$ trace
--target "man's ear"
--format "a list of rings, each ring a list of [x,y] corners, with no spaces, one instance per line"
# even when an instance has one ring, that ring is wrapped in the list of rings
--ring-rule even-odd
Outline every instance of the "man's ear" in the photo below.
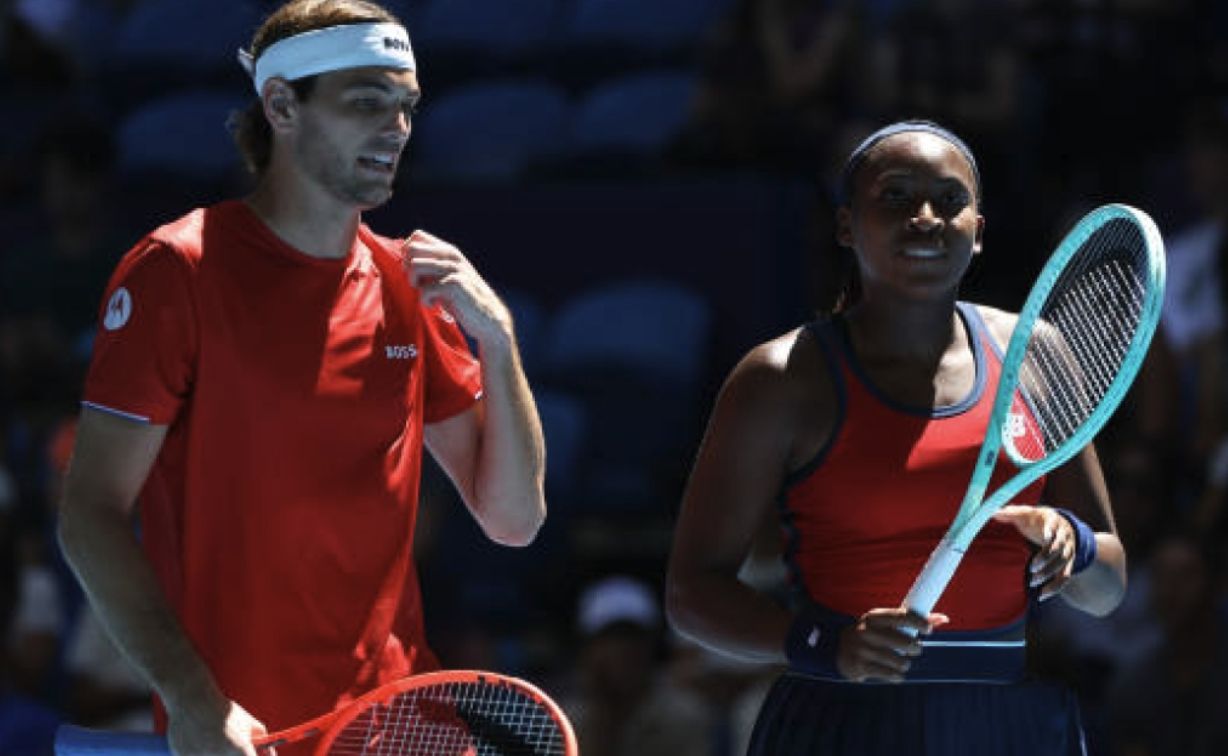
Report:
[[[846,206],[842,206],[837,209],[836,218],[836,230],[835,237],[838,244],[842,247],[852,249],[854,246],[854,237],[852,227],[852,212],[850,208]]]
[[[291,86],[283,79],[279,77],[273,77],[266,82],[262,96],[263,109],[266,117],[274,132],[283,133],[293,130],[297,117],[298,101],[295,93]]]

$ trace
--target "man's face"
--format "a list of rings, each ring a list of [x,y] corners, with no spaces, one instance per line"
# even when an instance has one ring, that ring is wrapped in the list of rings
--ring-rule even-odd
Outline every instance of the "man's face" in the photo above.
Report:
[[[299,107],[300,117],[293,143],[293,152],[297,166],[306,176],[342,202],[367,209],[380,205],[390,198],[399,160],[410,134],[412,113],[421,95],[415,72],[372,67],[338,71],[320,75],[311,96]]]

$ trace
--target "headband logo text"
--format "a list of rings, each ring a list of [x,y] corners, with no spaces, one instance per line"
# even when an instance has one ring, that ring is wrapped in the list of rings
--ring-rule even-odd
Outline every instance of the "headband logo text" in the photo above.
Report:
[[[410,48],[409,44],[404,40],[388,37],[383,37],[383,44],[385,49],[393,49],[402,52],[408,52]]]

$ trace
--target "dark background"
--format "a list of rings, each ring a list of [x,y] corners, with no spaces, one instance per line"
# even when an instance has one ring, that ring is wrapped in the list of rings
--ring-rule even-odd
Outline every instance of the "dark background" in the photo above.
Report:
[[[1056,240],[1078,215],[1106,201],[1128,202],[1150,211],[1169,238],[1197,224],[1217,225],[1228,202],[1228,6],[1208,0],[704,0],[400,0],[389,5],[410,25],[426,94],[393,200],[367,217],[381,234],[403,235],[419,226],[458,245],[510,304],[550,445],[550,521],[532,549],[512,552],[486,543],[434,469],[425,482],[419,552],[431,639],[446,665],[492,668],[531,677],[568,701],[589,697],[588,636],[576,627],[577,598],[598,577],[627,573],[659,593],[677,501],[709,407],[724,376],[749,347],[810,319],[832,284],[832,187],[844,154],[873,128],[903,117],[934,118],[961,134],[976,152],[984,180],[985,250],[967,279],[966,298],[1014,309]],[[29,725],[64,720],[106,725],[139,720],[143,690],[107,665],[105,650],[81,651],[82,603],[50,534],[100,292],[117,258],[150,228],[249,187],[223,124],[253,96],[232,55],[275,3],[186,0],[0,0],[0,484],[6,621],[0,753],[33,753],[46,745]],[[1218,366],[1224,336],[1218,316],[1193,310],[1211,323],[1195,346],[1160,338],[1137,391],[1100,443],[1134,577],[1128,605],[1111,620],[1089,622],[1047,609],[1037,631],[1035,667],[1074,686],[1084,701],[1091,752],[1106,754],[1223,753],[1226,717],[1222,550],[1225,528],[1214,466],[1222,428]],[[708,713],[705,753],[731,753],[769,673],[724,662],[649,623],[656,645],[648,674],[692,695]],[[1214,254],[1199,276],[1219,301],[1221,266]],[[755,573],[772,590],[780,580],[769,566]],[[1196,595],[1163,594],[1173,583]]]

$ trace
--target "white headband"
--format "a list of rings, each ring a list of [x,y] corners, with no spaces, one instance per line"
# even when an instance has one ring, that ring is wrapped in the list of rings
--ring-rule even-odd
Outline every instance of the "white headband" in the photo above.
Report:
[[[262,94],[263,87],[269,78],[280,77],[290,81],[304,77],[332,71],[369,66],[389,67],[401,70],[416,70],[416,64],[406,28],[396,23],[366,23],[340,25],[306,32],[283,39],[269,46],[254,61],[249,51],[239,50],[239,62],[253,79],[257,95]]]

